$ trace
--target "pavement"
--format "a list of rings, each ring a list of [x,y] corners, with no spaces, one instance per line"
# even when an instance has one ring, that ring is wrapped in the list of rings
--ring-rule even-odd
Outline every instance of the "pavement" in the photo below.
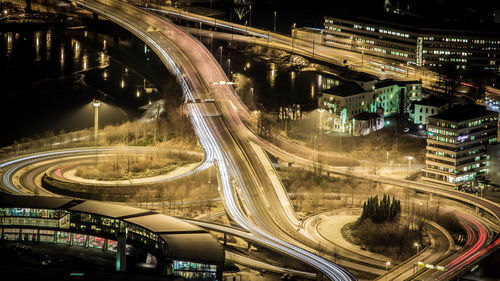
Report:
[[[346,210],[340,210],[336,212],[326,213],[321,214],[315,217],[319,219],[319,223],[316,224],[316,229],[320,235],[331,242],[335,244],[351,251],[356,252],[364,256],[370,257],[374,259],[381,260],[390,260],[390,258],[383,255],[371,252],[364,249],[357,245],[351,243],[344,238],[341,232],[342,227],[349,223],[355,222],[359,218],[360,214],[360,210],[352,210],[348,209]]]

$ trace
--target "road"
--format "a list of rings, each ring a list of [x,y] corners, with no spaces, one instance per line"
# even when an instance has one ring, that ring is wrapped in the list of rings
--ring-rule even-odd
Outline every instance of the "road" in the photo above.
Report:
[[[249,139],[255,141],[260,145],[268,145],[250,132],[242,120],[249,119],[249,113],[236,96],[232,87],[228,85],[212,85],[213,81],[227,81],[225,74],[210,53],[196,40],[168,22],[146,13],[126,4],[113,1],[91,1],[74,1],[108,18],[129,30],[148,44],[178,79],[187,100],[214,98],[220,103],[219,109],[222,116],[208,115],[198,103],[191,103],[187,105],[195,130],[206,153],[206,159],[216,162],[222,186],[221,191],[228,214],[239,224],[253,233],[269,245],[274,245],[284,253],[304,261],[321,272],[332,280],[355,280],[351,274],[337,265],[304,249],[314,250],[308,244],[307,239],[296,232],[296,227],[290,220],[286,211],[282,208],[280,199],[268,177],[264,168],[250,145]],[[488,206],[487,211],[494,206]]]
[[[172,73],[177,77],[187,101],[203,100],[213,98],[220,102],[220,116],[209,114],[196,102],[187,103],[187,108],[196,132],[205,151],[207,159],[213,159],[218,167],[224,204],[229,216],[240,225],[268,243],[273,244],[287,254],[305,262],[332,280],[355,280],[354,276],[341,267],[306,250],[307,246],[297,242],[289,235],[295,232],[286,214],[278,204],[279,200],[268,182],[265,173],[260,172],[262,168],[246,140],[243,123],[239,117],[236,107],[230,98],[236,96],[233,88],[229,85],[214,85],[210,82],[228,80],[217,62],[201,43],[169,22],[122,2],[112,1],[78,0],[74,2],[109,19],[127,29],[147,43],[156,53]]]

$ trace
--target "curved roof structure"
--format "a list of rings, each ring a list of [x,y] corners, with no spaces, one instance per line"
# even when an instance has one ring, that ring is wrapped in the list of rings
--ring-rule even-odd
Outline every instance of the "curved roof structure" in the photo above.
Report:
[[[116,219],[129,225],[135,225],[155,234],[166,243],[167,249],[165,257],[171,259],[199,262],[210,264],[223,264],[224,260],[224,249],[220,244],[210,233],[203,229],[176,218],[160,214],[147,210],[128,206],[96,201],[57,197],[0,195],[0,208],[22,208],[39,209],[62,210],[72,213],[81,213]]]

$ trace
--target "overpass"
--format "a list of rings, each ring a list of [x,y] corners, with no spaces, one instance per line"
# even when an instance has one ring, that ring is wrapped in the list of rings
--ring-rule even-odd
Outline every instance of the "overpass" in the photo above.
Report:
[[[280,248],[284,252],[312,266],[332,280],[355,280],[354,276],[339,266],[304,249],[304,245],[298,242],[292,237],[295,227],[289,221],[287,216],[279,204],[278,198],[268,183],[265,173],[258,172],[262,168],[255,156],[251,155],[249,145],[246,141],[246,131],[241,131],[244,126],[238,114],[241,106],[235,97],[234,89],[229,85],[212,85],[213,81],[228,81],[227,77],[213,57],[202,44],[172,24],[123,2],[111,1],[76,0],[75,3],[107,18],[127,29],[146,43],[155,51],[166,66],[177,78],[183,90],[186,100],[199,100],[214,99],[221,102],[221,116],[207,116],[202,113],[197,103],[188,103],[187,107],[195,130],[205,151],[207,159],[216,161],[222,186],[221,191],[226,209],[233,220],[268,243]],[[266,206],[265,201],[274,202],[272,209]]]

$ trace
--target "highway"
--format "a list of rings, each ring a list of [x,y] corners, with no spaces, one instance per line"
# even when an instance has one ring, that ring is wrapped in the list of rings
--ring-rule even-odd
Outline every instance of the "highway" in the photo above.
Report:
[[[129,0],[129,2],[141,7],[147,10],[165,14],[170,17],[198,23],[216,29],[214,30],[208,30],[200,28],[182,28],[193,34],[229,41],[236,41],[270,47],[283,50],[317,60],[341,66],[347,66],[353,70],[371,74],[384,79],[413,80],[421,80],[424,86],[433,90],[440,78],[438,73],[423,67],[408,66],[404,63],[375,56],[366,55],[358,52],[331,47],[323,44],[323,42],[312,42],[273,32],[266,30],[213,18],[201,15],[170,6],[163,6],[156,4],[154,8],[142,6],[142,2]],[[486,93],[500,100],[500,90],[489,86],[485,86]],[[469,83],[463,82],[462,86],[469,87],[474,86]],[[387,66],[396,67],[394,71]]]
[[[229,215],[242,227],[249,230],[268,244],[280,248],[282,252],[301,260],[320,271],[331,280],[356,280],[354,276],[341,267],[306,250],[288,235],[294,227],[290,223],[286,214],[280,206],[268,206],[267,202],[272,202],[278,198],[264,199],[263,189],[270,188],[265,175],[255,170],[262,168],[253,155],[249,155],[251,149],[239,129],[244,127],[228,97],[235,96],[234,89],[228,85],[210,85],[215,81],[228,81],[227,77],[213,57],[200,42],[170,23],[127,4],[115,1],[84,1],[74,1],[74,2],[111,20],[132,32],[150,46],[158,55],[167,67],[177,78],[183,90],[186,100],[190,100],[214,98],[220,102],[220,112],[223,116],[215,116],[202,111],[197,103],[193,102],[187,105],[192,122],[201,144],[206,152],[208,159],[213,158],[218,167],[224,204]]]
[[[311,241],[296,232],[296,227],[290,219],[289,214],[280,204],[281,200],[269,178],[262,163],[249,142],[252,141],[283,156],[309,164],[309,160],[301,159],[280,149],[276,149],[253,135],[242,120],[249,120],[249,113],[236,96],[232,87],[228,85],[212,85],[213,81],[227,81],[227,78],[215,60],[202,44],[172,24],[126,4],[114,1],[73,1],[106,17],[124,27],[146,42],[158,55],[163,62],[178,79],[187,100],[214,98],[219,102],[218,108],[222,116],[209,114],[204,107],[195,102],[187,105],[193,125],[206,154],[207,163],[215,162],[218,168],[224,204],[229,215],[240,225],[253,233],[262,244],[278,249],[283,253],[303,261],[315,268],[332,280],[355,280],[354,276],[341,267],[304,249],[312,250]],[[498,217],[500,213],[493,209],[497,206],[482,200],[483,208]],[[417,188],[414,183],[411,188]],[[14,192],[16,188],[9,187]],[[361,173],[360,177],[367,176]]]

